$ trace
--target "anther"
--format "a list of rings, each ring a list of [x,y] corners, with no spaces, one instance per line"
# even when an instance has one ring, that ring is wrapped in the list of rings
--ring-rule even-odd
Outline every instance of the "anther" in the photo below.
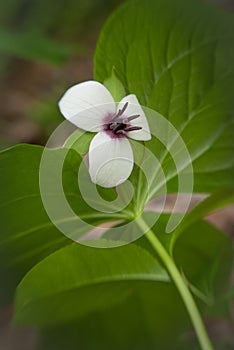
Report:
[[[141,116],[138,114],[139,115],[134,115],[130,116],[127,118],[126,118],[128,122],[137,118]]]
[[[120,108],[118,112],[112,120],[115,121],[117,120],[119,116],[120,116],[124,113],[127,108],[128,104],[128,102],[126,102],[121,110]]]
[[[132,126],[134,127],[129,127],[124,129],[125,132],[134,131],[143,129],[141,128],[143,127]]]
[[[121,111],[121,112],[120,116],[121,115],[124,113],[128,106],[128,102],[126,102]]]

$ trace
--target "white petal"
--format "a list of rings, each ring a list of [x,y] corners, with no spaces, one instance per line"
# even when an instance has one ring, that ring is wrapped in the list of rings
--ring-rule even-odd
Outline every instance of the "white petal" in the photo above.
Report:
[[[124,105],[128,102],[128,105],[124,113],[124,117],[129,117],[133,115],[140,115],[139,117],[131,121],[130,122],[131,126],[137,126],[142,128],[143,129],[139,130],[128,132],[128,136],[133,139],[142,141],[146,141],[151,139],[151,134],[149,128],[149,127],[146,116],[139,103],[136,96],[135,97],[134,93],[123,98],[120,102],[118,106],[117,110],[122,109]]]
[[[68,89],[59,102],[59,107],[61,112],[64,116],[67,119],[78,127],[87,131],[94,131],[92,132],[100,131],[102,128],[104,118],[110,114],[114,114],[116,110],[116,106],[112,96],[105,86],[98,82],[94,81],[87,81],[82,83],[75,85]]]
[[[129,140],[125,137],[117,138],[113,138],[103,131],[104,132],[100,132],[92,139],[89,150],[89,171],[91,178],[93,182],[100,185],[104,187],[114,187],[124,182],[130,175],[132,171],[134,163],[133,158],[133,154],[131,146]]]

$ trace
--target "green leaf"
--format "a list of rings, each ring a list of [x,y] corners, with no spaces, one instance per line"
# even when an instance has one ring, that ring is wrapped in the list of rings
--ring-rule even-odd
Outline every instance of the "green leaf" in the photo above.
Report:
[[[173,251],[173,246],[180,235],[182,233],[186,230],[185,229],[192,225],[210,213],[217,210],[234,203],[234,191],[231,189],[225,191],[219,192],[212,195],[205,199],[197,205],[189,212],[184,216],[183,220],[180,225],[176,228],[170,241],[170,251]]]
[[[77,244],[68,246],[51,255],[33,268],[23,279],[17,289],[16,302],[16,311],[14,319],[19,322],[41,326],[57,324],[81,317],[91,312],[99,311],[113,304],[119,304],[132,293],[134,289],[134,285],[151,283],[161,281],[169,281],[165,271],[160,265],[155,258],[141,248],[131,245],[120,248],[113,249],[98,249],[81,246]]]
[[[173,253],[176,263],[181,270],[187,280],[189,286],[191,283],[191,288],[194,293],[199,296],[199,291],[203,294],[205,303],[206,301],[209,306],[214,307],[217,299],[222,295],[224,295],[229,287],[229,281],[232,269],[233,261],[233,249],[231,239],[221,232],[221,231],[204,221],[199,221],[194,224],[185,229],[185,230],[175,243]],[[196,289],[193,288],[195,285]]]
[[[38,146],[34,146],[20,145],[0,153],[0,158],[1,208],[1,221],[0,250],[0,275],[1,287],[0,296],[1,304],[10,301],[17,285],[23,276],[33,265],[52,252],[61,247],[69,243],[68,239],[58,231],[50,221],[42,204],[39,188],[39,166],[43,148]]]
[[[125,95],[125,90],[123,85],[120,80],[116,77],[115,71],[113,68],[111,76],[104,81],[104,84],[106,87],[111,93],[115,101],[115,102],[119,102]]]
[[[39,350],[77,350],[77,346],[83,349],[94,350],[122,350],[131,349],[140,350],[151,349],[170,350],[175,348],[182,329],[188,323],[180,300],[176,292],[171,284],[159,283],[138,284],[132,283],[131,293],[128,298],[120,303],[91,314],[77,321],[48,329],[44,329],[41,335]]]
[[[135,93],[142,104],[153,109],[165,117],[176,127],[184,141],[192,159],[194,171],[194,190],[198,192],[212,192],[233,186],[234,169],[233,158],[233,139],[234,135],[233,120],[234,101],[233,97],[234,81],[234,73],[233,69],[234,53],[233,37],[234,27],[233,15],[219,11],[214,8],[199,1],[173,0],[137,0],[127,2],[116,11],[107,22],[102,31],[97,47],[95,57],[95,78],[103,83],[110,75],[114,66],[127,94]],[[163,130],[166,138],[164,145],[154,139],[146,143],[147,147],[157,156],[166,175],[168,191],[177,191],[176,169],[172,158],[168,154],[166,147],[171,140],[167,138],[167,130]]]
[[[60,223],[69,226],[72,221],[67,212],[62,212],[60,207],[61,199],[61,195],[56,186],[56,181],[59,175],[57,169],[57,164],[63,160],[66,149],[60,149],[50,150],[48,154],[49,158],[48,163],[47,184],[48,200],[56,213],[55,221],[51,222],[44,207],[39,186],[39,182],[41,174],[40,169],[40,163],[43,152],[43,147],[26,145],[20,145],[9,149],[0,153],[1,210],[0,258],[0,280],[1,284],[0,295],[1,305],[11,301],[15,289],[20,280],[28,270],[42,259],[58,249],[72,242],[55,227]],[[63,180],[63,186],[65,195],[70,205],[80,218],[88,221],[91,226],[97,226],[100,222],[110,220],[111,216],[107,219],[107,214],[98,213],[87,205],[84,201],[77,185],[77,175],[76,170],[80,166],[81,158],[75,151],[70,150],[63,165]],[[81,235],[90,230],[90,226],[84,224],[78,229]],[[108,196],[113,192],[108,192]],[[76,220],[74,220],[75,228]]]
[[[71,148],[78,152],[79,154],[83,155],[88,153],[89,147],[91,141],[94,136],[94,133],[84,132],[79,129],[76,129],[66,141],[64,144],[64,147],[67,148]]]
[[[179,236],[174,242],[173,238],[174,233],[170,234],[165,233],[167,224],[170,214],[161,214],[153,212],[146,212],[144,216],[144,220],[150,223],[154,218],[158,217],[158,219],[151,229],[152,229],[168,251],[173,246],[171,253],[180,270],[184,275],[192,291],[199,298],[210,307],[214,308],[215,304],[220,298],[225,296],[229,288],[229,282],[233,261],[233,249],[231,239],[222,232],[205,221],[201,220],[201,216],[196,218],[196,221],[190,221],[188,216],[188,225],[183,225]],[[157,258],[157,255],[144,235],[135,244],[143,248]],[[132,227],[128,226],[122,231],[121,239],[127,239],[132,233]],[[176,216],[181,214],[172,214]],[[108,232],[105,233],[108,237]],[[171,241],[174,243],[172,246]]]
[[[233,264],[233,245],[231,239],[221,231],[205,221],[201,220],[201,216],[196,218],[196,221],[191,221],[188,213],[188,223],[182,226],[180,234],[177,238],[177,240],[173,240],[174,232],[170,234],[165,233],[167,224],[170,214],[158,214],[158,219],[151,229],[157,236],[165,247],[173,257],[175,262],[187,281],[193,293],[200,299],[211,309],[215,309],[215,305],[220,299],[225,298],[230,288],[230,280]],[[153,255],[157,256],[147,239],[144,236],[135,243]],[[148,212],[144,219],[149,222],[158,213],[152,212]],[[128,227],[123,236],[128,234]],[[181,214],[172,214],[176,216]]]
[[[163,349],[170,349],[172,345],[180,347],[179,336],[188,326],[181,301],[172,284],[158,282],[164,275],[164,270],[159,269],[155,253],[143,236],[137,243],[112,250],[96,249],[74,245],[64,248],[48,257],[32,269],[24,278],[18,288],[16,321],[20,323],[35,324],[48,329],[42,333],[41,349],[64,349],[66,344],[72,350],[80,343],[84,348],[93,349],[110,348],[111,342],[114,349],[125,349],[124,346],[142,349],[146,337],[149,348],[157,346]],[[232,251],[229,239],[216,229],[204,222],[200,221],[182,234],[176,243],[175,250],[175,260],[188,282],[192,290],[201,301],[201,310],[207,313],[207,308],[214,309],[218,299],[225,291],[232,262]],[[164,213],[154,228],[160,238],[164,235],[163,231],[169,216]],[[155,265],[155,281],[151,280]],[[134,275],[137,270],[138,276]]]
[[[81,349],[95,350],[108,349],[120,350],[133,349],[140,350],[151,349],[170,350],[175,347],[176,343],[181,331],[188,321],[182,305],[177,293],[171,284],[163,283],[153,283],[142,284],[140,282],[131,284],[131,294],[124,300],[120,303],[103,309],[99,312],[94,312],[76,321],[60,326],[44,329],[41,335],[39,350],[64,350],[68,348],[71,350],[76,350],[78,344]],[[127,289],[127,284],[122,287]]]

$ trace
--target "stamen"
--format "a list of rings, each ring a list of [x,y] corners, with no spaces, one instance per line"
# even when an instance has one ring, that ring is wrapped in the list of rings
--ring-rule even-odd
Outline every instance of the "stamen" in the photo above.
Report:
[[[123,130],[127,132],[132,131],[140,130],[143,128],[141,127],[134,126],[132,127],[128,127]]]
[[[126,108],[127,110],[128,102],[126,102],[123,107],[121,111],[121,112],[120,116],[121,115],[125,112]]]
[[[117,120],[115,116],[111,121],[111,123],[123,123],[125,119],[126,120],[127,119],[117,118]]]
[[[141,116],[139,115],[133,115],[124,119],[122,119],[122,122],[126,124],[130,122],[130,121],[135,119]]]
[[[122,115],[127,108],[128,104],[128,102],[126,102],[121,110],[120,108],[118,112],[112,120],[112,121],[116,121],[118,118],[118,117]]]
[[[131,116],[127,118],[126,118],[128,122],[137,118],[141,116],[139,115],[133,115]]]
[[[131,126],[131,124],[129,124],[129,122],[141,116],[139,114],[130,116],[128,117],[121,117],[127,108],[128,106],[128,102],[126,102],[121,110],[120,108],[119,110],[115,116],[112,119],[107,126],[108,130],[112,131],[115,134],[122,134],[127,136],[127,132],[140,130],[143,128],[141,127],[135,126]]]

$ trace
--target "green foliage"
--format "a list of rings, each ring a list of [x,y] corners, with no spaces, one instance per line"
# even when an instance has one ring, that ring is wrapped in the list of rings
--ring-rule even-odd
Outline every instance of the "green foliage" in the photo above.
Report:
[[[111,293],[119,292],[120,296],[120,302],[110,307],[103,308],[101,312],[97,312],[88,314],[83,318],[56,328],[45,329],[41,336],[40,343],[40,350],[64,350],[68,347],[72,350],[77,349],[77,345],[83,349],[92,350],[107,349],[122,350],[133,348],[138,350],[148,348],[148,349],[159,348],[163,350],[176,348],[176,337],[181,331],[182,327],[188,326],[188,320],[183,308],[181,301],[172,284],[167,283],[137,282],[132,282],[130,287],[127,282],[126,284],[112,286]],[[130,294],[123,301],[121,291]],[[95,298],[96,293],[92,294]]]
[[[195,176],[195,192],[212,192],[222,188],[233,187],[234,168],[233,159],[233,118],[234,102],[233,98],[234,80],[233,64],[234,56],[234,49],[232,37],[234,29],[233,16],[219,11],[196,1],[179,0],[175,1],[168,0],[146,1],[137,0],[128,2],[112,15],[104,27],[99,40],[95,56],[94,77],[103,83],[111,74],[114,66],[127,93],[135,93],[142,104],[155,110],[164,116],[177,128],[189,151],[192,159]],[[173,164],[162,145],[156,141],[145,143],[159,159],[162,167],[168,170],[173,169]],[[169,190],[176,191],[176,181],[171,180],[168,184]]]
[[[115,70],[113,69],[110,77],[105,80],[104,83],[104,84],[106,87],[111,93],[115,101],[118,102],[125,96],[125,90],[120,80],[116,77]]]
[[[72,242],[61,234],[50,220],[43,205],[39,185],[39,170],[43,147],[25,145],[21,145],[9,149],[1,153],[0,162],[0,180],[2,188],[1,195],[1,225],[2,229],[0,243],[0,258],[1,266],[0,273],[2,286],[0,290],[1,300],[1,305],[10,301],[17,285],[26,272],[39,261],[58,249]],[[77,179],[74,170],[80,163],[81,159],[79,155],[75,152],[70,151],[64,164],[63,179],[64,190],[67,195],[67,198],[74,210],[78,212],[80,217],[86,217],[88,220],[90,212],[90,221],[94,226],[103,220],[100,215],[95,217],[94,212],[83,200],[76,184]],[[50,162],[52,172],[58,160],[63,158],[65,150],[59,149],[50,152]],[[51,177],[50,196],[54,199],[54,203],[58,202],[60,195],[52,188],[58,174],[50,173]],[[59,216],[59,220],[69,220],[69,218]]]
[[[0,153],[1,211],[0,259],[1,307],[11,302],[16,290],[16,304],[15,323],[35,325],[41,329],[40,350],[91,349],[133,349],[157,348],[164,350],[184,348],[183,340],[191,326],[179,295],[154,251],[145,237],[125,246],[112,249],[96,249],[73,243],[61,233],[56,225],[60,222],[66,223],[71,219],[59,206],[59,196],[55,182],[61,174],[63,192],[71,208],[82,220],[94,226],[104,222],[112,222],[121,219],[119,225],[129,222],[138,210],[143,210],[146,200],[146,179],[136,166],[130,178],[135,191],[132,203],[118,213],[105,213],[92,208],[91,204],[96,204],[91,190],[89,204],[85,202],[77,182],[77,173],[82,161],[80,154],[86,154],[93,134],[75,131],[67,141],[65,147],[48,151],[48,178],[50,202],[58,212],[57,222],[51,222],[43,205],[39,186],[40,176],[40,164],[43,154],[43,147],[24,145],[14,147]],[[176,127],[190,153],[194,169],[195,191],[213,194],[184,217],[183,221],[170,235],[165,233],[169,215],[156,213],[144,213],[146,220],[160,216],[152,229],[171,255],[198,303],[203,315],[224,315],[223,309],[228,309],[231,297],[229,282],[233,253],[231,241],[220,231],[202,220],[208,213],[233,202],[233,119],[234,101],[232,96],[234,85],[233,61],[234,49],[230,42],[234,28],[232,16],[220,12],[197,1],[188,2],[184,0],[132,0],[120,7],[109,20],[102,31],[95,57],[95,78],[107,85],[117,101],[126,93],[135,93],[141,102],[164,116]],[[154,138],[144,146],[156,156],[166,176],[168,191],[177,191],[177,175],[173,158],[162,143]],[[98,188],[99,195],[106,200],[104,208],[109,208],[116,199],[116,190]],[[157,174],[152,174],[151,190],[159,194],[161,189],[157,182]],[[135,143],[134,153],[139,161],[148,155]],[[123,227],[120,239],[124,240],[133,234]],[[66,155],[60,174],[56,168]],[[87,187],[93,188],[86,169]],[[120,188],[122,195],[127,191],[123,184]],[[80,234],[88,232],[88,225]]]
[[[42,151],[42,147],[22,145],[3,152],[1,155],[0,167],[1,187],[1,237],[0,248],[1,270],[1,305],[11,301],[14,292],[17,285],[26,272],[35,264],[49,254],[62,246],[69,243],[68,239],[61,235],[50,221],[43,206],[41,199],[39,187],[39,167]]]
[[[227,282],[229,278],[232,268],[232,262],[233,252],[231,240],[218,230],[206,223],[206,222],[199,221],[194,225],[192,225],[187,228],[176,242],[174,248],[174,258],[188,282],[200,290],[204,296],[206,296],[205,300],[209,306],[216,303],[216,297],[226,291],[229,286]],[[192,289],[196,293],[195,290]]]
[[[38,185],[39,164],[43,148],[39,147],[22,145],[1,153],[1,182],[3,186],[3,201],[2,212],[4,220],[1,238],[1,279],[4,283],[1,288],[1,300],[7,302],[11,298],[15,288],[25,273],[29,272],[21,282],[18,288],[15,320],[22,323],[30,323],[44,327],[49,324],[52,329],[43,333],[43,343],[53,341],[55,334],[61,333],[58,338],[62,350],[65,343],[72,347],[80,338],[85,346],[109,347],[119,321],[122,327],[114,346],[121,348],[126,344],[133,346],[137,338],[140,344],[144,343],[145,333],[150,347],[156,344],[170,348],[172,339],[182,332],[189,322],[175,288],[167,280],[165,272],[159,264],[155,253],[144,238],[133,244],[111,250],[91,248],[73,244],[60,233],[49,220],[42,205]],[[176,261],[193,287],[196,295],[205,303],[203,307],[215,304],[216,296],[212,294],[213,286],[225,282],[224,263],[228,273],[230,266],[231,244],[224,235],[207,224],[201,222],[195,223],[193,227],[188,225],[175,243],[175,255]],[[77,156],[72,151],[64,166],[64,183],[65,193],[70,193],[77,178],[72,178],[69,169],[73,171]],[[164,231],[168,216],[163,214],[153,229],[163,241],[165,237]],[[95,319],[100,320],[91,344],[87,343],[89,336],[84,330],[87,325]],[[53,150],[51,160],[51,168],[61,154],[64,150]],[[81,199],[76,192],[76,205],[81,209]],[[134,334],[137,328],[141,329],[136,339]],[[77,328],[76,335],[70,338],[70,334]],[[108,329],[106,338],[99,336]],[[167,340],[168,330],[172,336]],[[69,321],[68,326],[64,328],[63,324]],[[12,184],[10,191],[8,183]],[[114,320],[110,321],[114,314]]]
[[[49,257],[32,269],[19,285],[16,302],[16,309],[15,320],[19,319],[20,321],[41,326],[58,324],[75,318],[79,318],[93,311],[96,312],[109,307],[109,305],[119,303],[134,292],[134,282],[142,281],[141,285],[148,282],[169,281],[165,271],[152,256],[142,249],[134,245],[126,246],[122,248],[117,248],[113,250],[107,249],[98,249],[85,247],[75,244],[73,244],[68,247],[63,248]],[[66,294],[69,296],[67,302],[60,308]],[[77,303],[77,299],[83,300],[82,305]],[[66,265],[66,269],[59,268]]]
[[[81,129],[76,129],[66,141],[64,145],[64,147],[69,149],[71,148],[77,151],[79,154],[84,155],[88,153],[89,147],[91,141],[94,136],[94,133],[85,132],[85,133],[80,130]]]

